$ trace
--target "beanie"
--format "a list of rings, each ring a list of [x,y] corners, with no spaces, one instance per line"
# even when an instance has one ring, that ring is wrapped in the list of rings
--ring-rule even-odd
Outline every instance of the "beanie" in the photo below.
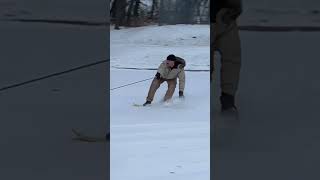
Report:
[[[176,56],[172,54],[168,56],[167,59],[168,60],[172,61],[176,61]]]

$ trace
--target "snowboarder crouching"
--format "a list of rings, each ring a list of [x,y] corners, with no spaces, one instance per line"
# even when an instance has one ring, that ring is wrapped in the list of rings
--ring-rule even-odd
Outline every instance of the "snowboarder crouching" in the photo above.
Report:
[[[166,102],[171,99],[174,93],[176,86],[177,82],[177,78],[179,78],[179,97],[184,97],[183,92],[184,92],[185,84],[185,73],[184,68],[186,65],[185,60],[172,54],[168,56],[166,60],[161,63],[153,80],[149,89],[148,95],[146,99],[146,102],[142,105],[145,106],[149,104],[153,101],[153,100],[155,93],[162,83],[166,81],[168,85],[168,88],[165,95],[163,100]]]

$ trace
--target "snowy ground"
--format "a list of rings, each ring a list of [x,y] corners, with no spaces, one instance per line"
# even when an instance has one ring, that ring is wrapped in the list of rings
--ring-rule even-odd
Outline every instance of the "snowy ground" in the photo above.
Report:
[[[173,25],[169,26],[154,26],[124,29],[119,31],[114,30],[111,27],[110,34],[110,49],[111,67],[126,67],[149,68],[157,68],[160,62],[165,59],[167,55],[172,53],[184,58],[185,58],[188,63],[186,69],[201,70],[209,70],[210,60],[209,53],[210,29],[209,25]]]
[[[132,103],[144,103],[151,80],[111,91],[111,155],[111,180],[118,180],[126,179],[143,180],[151,179],[156,180],[164,179],[169,180],[183,180],[210,179],[210,139],[209,102],[210,97],[209,86],[209,72],[186,72],[185,100],[180,100],[176,91],[171,105],[163,105],[160,101],[166,90],[166,84],[162,85],[156,95],[153,106],[149,107],[133,107]],[[111,31],[111,66],[158,68],[159,63],[171,52],[186,59],[189,69],[209,69],[209,26],[191,26],[179,25],[177,26],[165,26],[159,27],[155,26],[140,28],[125,29],[118,31]],[[111,89],[125,84],[155,76],[155,71],[145,71],[123,70],[111,68]]]

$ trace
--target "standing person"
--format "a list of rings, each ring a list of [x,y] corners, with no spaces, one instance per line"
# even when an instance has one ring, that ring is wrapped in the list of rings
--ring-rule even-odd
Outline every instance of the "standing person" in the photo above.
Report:
[[[177,78],[179,78],[179,97],[184,97],[184,94],[183,94],[185,86],[185,73],[184,68],[186,64],[184,59],[183,59],[172,54],[168,56],[166,60],[161,63],[153,80],[149,89],[148,95],[146,99],[146,102],[142,105],[145,106],[150,104],[153,100],[155,93],[162,83],[166,81],[168,85],[168,88],[163,100],[166,102],[170,100],[172,97],[174,93],[176,86],[177,82]]]
[[[220,94],[221,111],[236,110],[235,101],[235,97],[238,87],[240,71],[241,63],[241,49],[239,33],[238,26],[236,21],[242,11],[242,5],[241,0],[214,0],[210,5],[211,12],[210,15],[211,26],[213,27],[211,31],[211,71],[211,79],[212,79],[214,68],[214,51],[219,51],[221,55],[221,71],[220,69],[221,77],[221,96]]]

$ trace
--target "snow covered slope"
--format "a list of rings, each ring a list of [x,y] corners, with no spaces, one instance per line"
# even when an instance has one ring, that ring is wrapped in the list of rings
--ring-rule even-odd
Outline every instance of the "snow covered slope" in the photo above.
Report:
[[[167,86],[165,82],[158,90],[153,103],[152,107],[136,107],[131,104],[135,103],[142,104],[145,100],[151,80],[113,90],[110,95],[111,101],[111,180],[122,180],[126,179],[141,180],[199,180],[209,180],[210,174],[210,112],[209,72],[186,72],[185,100],[178,99],[178,89],[176,89],[173,100],[168,106],[160,102],[165,93]],[[111,31],[111,66],[158,68],[159,64],[170,52],[187,59],[187,69],[209,69],[209,26],[193,26],[180,25],[176,26],[155,26]],[[143,70],[122,70],[111,68],[111,88],[153,77],[156,72]]]
[[[165,59],[167,55],[171,54],[171,53],[186,59],[188,64],[186,69],[209,70],[209,55],[210,29],[209,25],[173,25],[169,26],[153,26],[125,29],[118,31],[111,28],[110,33],[110,48],[111,66],[116,67],[125,67],[148,68],[157,68],[160,62]]]
[[[164,179],[169,180],[188,180],[205,179],[209,180],[210,164],[210,142],[209,101],[209,88],[206,88],[208,84],[209,78],[207,73],[193,72],[187,72],[188,79],[188,83],[186,87],[186,96],[185,100],[180,100],[176,91],[173,101],[169,106],[159,103],[166,90],[166,85],[163,85],[158,91],[154,101],[154,105],[150,107],[136,107],[132,106],[132,102],[142,103],[145,99],[150,81],[144,82],[140,84],[125,88],[116,90],[111,92],[111,180],[118,180],[127,179],[142,180],[146,179],[160,180]],[[125,82],[134,77],[139,78],[153,76],[153,71],[116,71],[111,72],[113,77],[118,77],[119,82]],[[112,81],[111,87],[117,87],[116,83]]]

